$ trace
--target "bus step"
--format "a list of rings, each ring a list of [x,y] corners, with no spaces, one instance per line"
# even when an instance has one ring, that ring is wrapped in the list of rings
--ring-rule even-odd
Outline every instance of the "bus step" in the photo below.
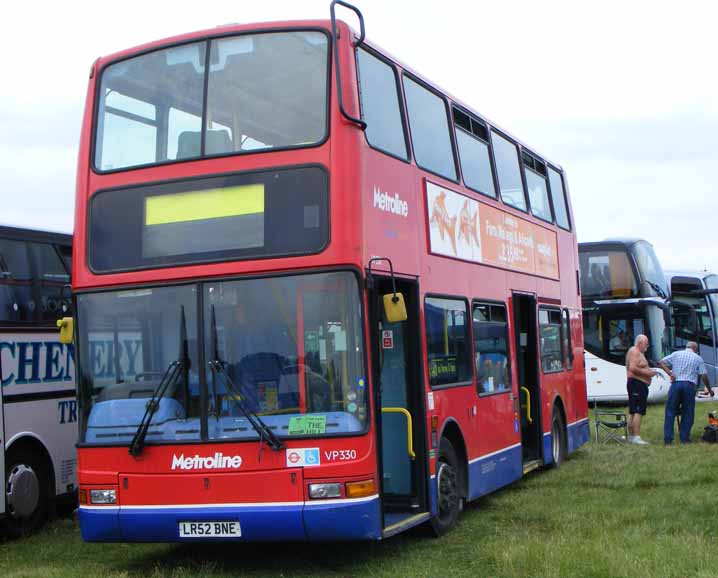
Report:
[[[523,473],[524,475],[539,468],[541,464],[541,460],[536,459],[531,461],[524,462],[523,467]]]

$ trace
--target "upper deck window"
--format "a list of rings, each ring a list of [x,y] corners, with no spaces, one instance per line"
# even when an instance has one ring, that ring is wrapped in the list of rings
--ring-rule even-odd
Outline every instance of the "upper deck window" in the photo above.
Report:
[[[519,165],[518,150],[515,144],[493,131],[491,133],[494,152],[501,198],[507,204],[523,211],[527,210],[520,170]]]
[[[109,65],[103,70],[98,97],[94,166],[100,172],[217,155],[306,146],[320,142],[326,137],[328,37],[317,31],[291,31],[226,37],[153,51]]]
[[[570,229],[564,186],[561,174],[548,166],[548,172],[551,196],[556,222],[559,226],[565,229]]]
[[[456,180],[456,171],[448,124],[447,110],[443,99],[408,77],[404,77],[404,85],[412,142],[417,165],[451,180]]]
[[[488,130],[484,124],[454,107],[454,118],[456,138],[463,177],[466,186],[494,198],[496,197],[489,151]]]
[[[640,291],[642,296],[658,296],[664,298],[668,297],[669,291],[662,268],[650,243],[643,241],[638,241],[630,248],[637,266],[641,282],[641,287]]]
[[[524,152],[523,155],[525,177],[531,206],[531,211],[533,215],[546,221],[552,222],[552,215],[548,195],[548,191],[546,173],[546,165],[541,161],[528,153]]]
[[[581,287],[581,293],[584,298],[593,297],[599,297],[628,298],[637,296],[637,285],[635,275],[628,256],[627,252],[618,250],[597,249],[590,251],[581,250],[579,254],[581,277],[580,281]]]
[[[362,115],[367,125],[365,132],[369,144],[373,147],[403,159],[407,159],[407,148],[397,88],[396,75],[392,67],[361,48],[357,53]]]

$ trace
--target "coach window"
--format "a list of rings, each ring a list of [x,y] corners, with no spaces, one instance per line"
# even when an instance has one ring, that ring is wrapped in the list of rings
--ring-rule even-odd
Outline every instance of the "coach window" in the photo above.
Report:
[[[507,204],[523,211],[527,209],[519,165],[518,152],[516,145],[492,130],[491,136],[495,159],[500,193],[502,200]]]
[[[570,226],[565,194],[562,177],[560,173],[548,166],[548,174],[550,187],[551,197],[557,225],[565,229],[570,230]]]
[[[552,217],[548,194],[546,169],[546,165],[538,159],[523,151],[522,156],[531,209],[533,215],[548,222],[552,222]]]
[[[425,301],[425,314],[427,347],[430,382],[431,386],[439,386],[471,382],[472,377],[472,371],[470,363],[470,343],[467,305],[465,301],[458,299],[427,297]]]
[[[403,81],[411,132],[411,136],[416,162],[421,167],[451,180],[456,181],[456,170],[449,131],[446,106],[443,99],[423,87],[408,77],[404,77]]]
[[[561,334],[561,315],[560,310],[539,308],[539,322],[541,353],[541,363],[544,374],[563,370]]]
[[[29,259],[27,242],[21,241],[0,239],[0,321],[25,322],[30,322],[34,321],[36,305],[33,297],[32,276]]]
[[[506,310],[505,305],[487,304],[475,304],[473,307],[474,355],[479,395],[511,390],[511,375],[509,363],[508,338],[508,328]]]
[[[568,369],[572,369],[573,365],[573,351],[572,340],[570,330],[570,317],[568,309],[562,309],[562,346],[563,354],[567,370]]]
[[[39,290],[39,313],[40,321],[53,323],[63,315],[61,299],[62,286],[70,282],[70,278],[60,256],[54,246],[46,243],[31,243],[30,247],[35,267],[35,280]]]
[[[407,148],[398,95],[396,75],[392,67],[364,50],[359,49],[357,53],[357,62],[359,75],[360,93],[363,120],[367,123],[365,134],[368,142],[373,147],[403,159],[407,159]]]
[[[488,130],[484,124],[458,109],[454,107],[453,112],[456,138],[464,184],[468,187],[481,193],[495,198],[496,196],[489,153]]]

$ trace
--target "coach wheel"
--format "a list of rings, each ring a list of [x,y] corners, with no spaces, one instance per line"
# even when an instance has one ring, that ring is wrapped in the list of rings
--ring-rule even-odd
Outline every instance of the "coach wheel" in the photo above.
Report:
[[[26,534],[40,527],[46,518],[48,501],[48,479],[47,468],[42,459],[32,455],[10,451],[6,457],[6,478],[5,489],[6,511],[4,523],[9,534],[14,537]]]
[[[552,461],[554,467],[559,467],[564,462],[566,455],[566,435],[564,423],[560,412],[554,409],[551,424],[551,437]]]
[[[431,519],[431,525],[434,533],[437,537],[446,533],[455,525],[460,509],[460,495],[459,468],[458,459],[454,447],[448,439],[442,438],[440,443],[437,464],[436,475],[437,497],[437,515]]]

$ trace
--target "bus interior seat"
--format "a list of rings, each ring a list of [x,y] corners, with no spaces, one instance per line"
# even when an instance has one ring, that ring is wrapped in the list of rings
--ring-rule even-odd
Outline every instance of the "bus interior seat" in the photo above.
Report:
[[[241,359],[238,366],[239,379],[249,389],[244,392],[254,411],[260,408],[261,401],[268,403],[267,391],[261,392],[261,385],[277,388],[277,397],[278,409],[292,408],[299,406],[299,397],[295,385],[295,391],[281,391],[280,386],[282,380],[290,379],[283,370],[285,364],[281,356],[272,352],[258,352],[246,356]],[[260,395],[264,395],[264,399],[260,400]]]
[[[184,131],[179,134],[178,141],[177,159],[183,159],[199,157],[201,150],[201,131]],[[207,130],[205,136],[206,140],[205,144],[206,154],[220,154],[233,152],[232,140],[227,130],[223,129],[219,130]]]

